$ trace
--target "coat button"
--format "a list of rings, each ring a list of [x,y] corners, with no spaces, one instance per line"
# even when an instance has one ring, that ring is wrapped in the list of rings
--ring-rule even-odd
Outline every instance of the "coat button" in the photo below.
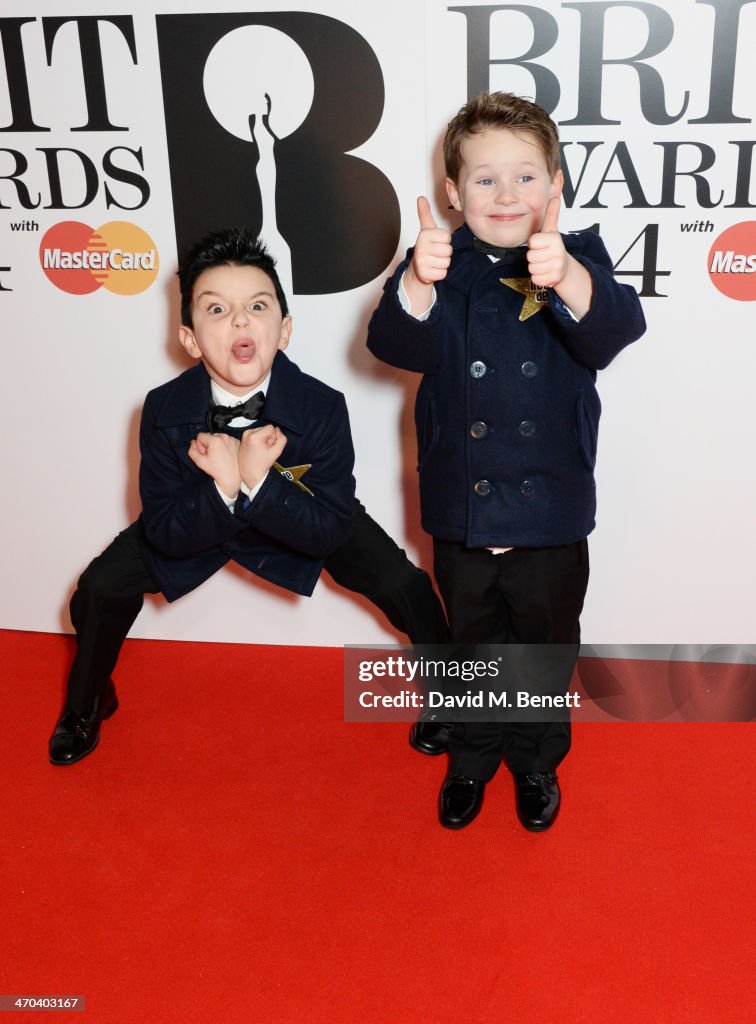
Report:
[[[484,362],[477,360],[470,365],[469,373],[475,379],[479,379],[485,376],[488,368]]]
[[[477,495],[483,497],[489,496],[493,488],[489,481],[482,479],[476,482],[474,486],[474,490]]]
[[[525,361],[521,367],[522,374],[527,378],[531,378],[536,376],[538,372],[538,367],[536,363],[532,361]]]
[[[485,438],[488,432],[488,428],[486,423],[482,421],[476,421],[471,424],[470,431],[471,436],[476,439],[481,439]]]
[[[536,431],[536,424],[531,420],[523,420],[518,427],[519,433],[522,437],[532,437]]]
[[[520,488],[520,493],[525,497],[532,497],[535,492],[535,484],[530,480],[526,479],[521,483]]]

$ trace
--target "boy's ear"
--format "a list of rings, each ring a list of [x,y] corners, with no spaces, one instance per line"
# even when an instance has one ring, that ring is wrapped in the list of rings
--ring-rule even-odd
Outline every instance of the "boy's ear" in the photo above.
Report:
[[[459,194],[456,183],[451,179],[447,177],[445,180],[445,184],[448,197],[451,204],[454,209],[461,212],[462,210]]]
[[[278,347],[279,350],[283,350],[287,348],[291,336],[293,324],[291,315],[287,315],[282,320],[280,337]]]
[[[561,196],[564,182],[564,176],[562,171],[560,168],[555,174],[551,184],[549,198],[553,198],[556,196]]]
[[[180,343],[189,356],[196,359],[201,358],[202,354],[193,332],[192,329],[182,324],[179,328],[179,339]]]

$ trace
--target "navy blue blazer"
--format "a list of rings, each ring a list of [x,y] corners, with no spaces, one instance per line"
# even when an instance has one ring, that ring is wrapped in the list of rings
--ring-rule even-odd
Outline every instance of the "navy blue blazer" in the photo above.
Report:
[[[369,324],[368,347],[378,358],[400,368],[424,374],[415,406],[423,528],[434,536],[476,547],[498,546],[537,547],[571,543],[588,535],[595,525],[595,465],[601,404],[595,386],[596,370],[606,367],[618,352],[645,332],[645,321],[636,290],[614,281],[612,263],[600,238],[591,232],[563,235],[566,249],[590,271],[593,284],[591,308],[577,323],[552,291],[540,293],[546,303],[533,315],[520,321],[525,297],[500,279],[529,279],[526,258],[518,253],[496,262],[473,249],[473,236],[466,224],[452,235],[453,258],[447,277],[436,285],[437,301],[427,321],[419,321],[404,311],[397,298],[398,283],[412,256],[412,251],[385,285],[383,297]]]
[[[270,421],[280,427],[288,441],[278,462],[286,468],[311,463],[302,481],[314,494],[308,494],[272,469],[252,502],[241,493],[232,513],[223,501],[212,478],[196,467],[187,454],[191,440],[203,429],[211,397],[209,376],[201,363],[146,395],[140,431],[141,466],[140,471],[142,553],[148,569],[166,598],[171,602],[199,585],[231,559],[259,576],[297,594],[311,595],[325,558],[351,536],[354,503],[353,450],[345,396],[303,372],[280,351],[275,356],[261,425]]]

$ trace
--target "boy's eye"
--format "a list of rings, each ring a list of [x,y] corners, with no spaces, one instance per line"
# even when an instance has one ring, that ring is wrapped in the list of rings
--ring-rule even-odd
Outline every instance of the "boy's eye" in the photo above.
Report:
[[[250,308],[254,311],[264,311],[266,307],[264,302],[260,301],[256,301],[250,304]]]
[[[216,303],[215,303],[210,306],[208,311],[211,313],[223,313],[223,307]]]
[[[527,183],[534,180],[534,175],[525,174],[520,176],[517,180],[518,183]]]
[[[489,177],[479,179],[479,184],[488,186],[493,184],[493,179]]]

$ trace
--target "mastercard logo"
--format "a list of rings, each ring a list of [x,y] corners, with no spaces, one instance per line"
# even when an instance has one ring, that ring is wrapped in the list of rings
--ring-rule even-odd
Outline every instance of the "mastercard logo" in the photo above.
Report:
[[[743,301],[756,301],[756,222],[750,221],[734,225],[722,232],[712,245],[708,257],[708,271],[712,282],[719,291],[730,298]]]
[[[121,295],[134,295],[144,291],[155,281],[159,268],[159,256],[154,242],[148,234],[134,224],[118,221],[108,222],[96,230],[81,222],[69,221],[57,224],[47,231],[41,241],[39,255],[42,269],[46,276],[56,287],[70,294],[81,295],[88,294],[102,287],[113,293]]]

